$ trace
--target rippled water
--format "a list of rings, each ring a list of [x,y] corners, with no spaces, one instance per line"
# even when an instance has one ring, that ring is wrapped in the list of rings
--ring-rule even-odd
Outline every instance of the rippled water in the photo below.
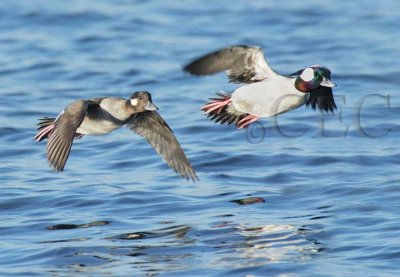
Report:
[[[396,1],[264,1],[124,1],[6,1],[0,4],[0,164],[1,179],[0,212],[0,276],[97,276],[101,275],[124,276],[246,276],[280,275],[285,276],[394,276],[399,273],[400,241],[399,203],[400,191],[399,109],[400,3]],[[233,90],[237,85],[228,84],[223,74],[205,78],[195,78],[181,73],[181,66],[196,56],[229,44],[253,44],[262,46],[272,67],[279,72],[287,74],[309,65],[320,63],[332,69],[334,81],[340,86],[334,91],[339,109],[335,116],[322,114],[303,107],[279,117],[277,121],[265,119],[247,132],[213,124],[198,109],[216,90]],[[86,137],[75,143],[65,172],[57,174],[50,170],[44,156],[45,144],[36,145],[32,139],[38,117],[56,115],[74,99],[104,96],[128,97],[133,91],[142,89],[152,92],[155,103],[178,137],[201,180],[197,183],[190,183],[175,176],[143,139],[123,129],[106,136]],[[254,204],[240,205],[239,199],[257,197]]]

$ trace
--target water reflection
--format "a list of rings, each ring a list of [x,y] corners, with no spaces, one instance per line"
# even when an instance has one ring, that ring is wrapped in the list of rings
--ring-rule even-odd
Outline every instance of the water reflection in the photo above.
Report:
[[[262,264],[272,262],[299,259],[306,259],[312,257],[312,254],[317,253],[322,251],[321,244],[316,240],[311,238],[313,232],[310,228],[307,233],[299,231],[299,229],[292,225],[267,225],[259,227],[242,227],[238,228],[238,233],[246,239],[242,247],[239,248],[239,254],[243,257],[249,260],[250,263]]]
[[[140,272],[146,272],[150,275],[156,275],[160,273],[180,271],[190,273],[193,265],[211,268],[228,268],[234,271],[243,268],[286,262],[295,260],[302,261],[311,259],[325,252],[326,248],[318,235],[324,232],[323,221],[331,216],[332,206],[315,207],[314,212],[308,214],[284,217],[287,224],[267,224],[263,225],[239,222],[236,213],[215,215],[216,221],[207,226],[200,226],[177,224],[173,221],[165,221],[159,222],[160,228],[127,232],[107,237],[87,236],[47,241],[41,243],[67,243],[75,245],[57,254],[57,262],[78,272],[104,271],[124,265]],[[80,235],[91,230],[89,227],[108,228],[113,226],[107,221],[96,221],[85,224],[60,224],[48,227],[47,230],[59,230],[80,229]],[[218,253],[214,255],[200,257],[194,253]],[[260,201],[249,201],[257,203]],[[103,246],[92,246],[94,244]]]
[[[145,271],[150,274],[157,274],[162,272],[190,270],[192,264],[207,264],[207,267],[228,267],[234,269],[265,264],[288,261],[293,259],[302,260],[311,258],[315,255],[324,251],[323,244],[313,237],[314,230],[308,226],[296,227],[289,224],[285,225],[273,224],[261,226],[250,226],[242,224],[238,224],[233,221],[225,221],[205,229],[197,229],[187,225],[172,225],[165,228],[146,231],[137,231],[101,239],[112,242],[105,248],[77,247],[74,253],[63,257],[73,268],[84,267],[86,272],[90,266],[94,269],[114,267],[121,263],[128,264],[138,270]],[[218,255],[204,259],[201,259],[193,253],[193,249],[197,252],[214,252],[216,248]],[[80,239],[68,241],[79,243]],[[79,264],[74,262],[79,259]],[[131,242],[128,246],[127,241]]]

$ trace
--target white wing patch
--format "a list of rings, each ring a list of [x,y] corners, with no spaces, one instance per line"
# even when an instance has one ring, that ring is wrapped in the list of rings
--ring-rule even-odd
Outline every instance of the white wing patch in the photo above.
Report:
[[[55,122],[59,119],[62,114],[64,114],[65,110],[65,108],[56,118],[54,122]]]
[[[314,77],[314,70],[311,68],[309,67],[304,70],[303,71],[300,76],[301,78],[302,79],[307,82],[312,80]]]
[[[135,106],[139,103],[138,102],[137,98],[133,98],[135,99],[130,99],[131,105]]]

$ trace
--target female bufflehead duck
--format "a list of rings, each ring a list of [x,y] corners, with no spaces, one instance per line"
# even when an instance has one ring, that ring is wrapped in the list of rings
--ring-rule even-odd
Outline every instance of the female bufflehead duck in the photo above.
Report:
[[[230,82],[237,83],[246,83],[246,85],[238,88],[230,95],[217,93],[220,97],[210,99],[213,101],[202,107],[207,116],[216,122],[229,124],[234,123],[240,129],[245,127],[263,117],[268,117],[280,114],[297,108],[305,104],[315,109],[317,105],[320,110],[333,112],[336,107],[331,88],[336,86],[330,79],[331,72],[328,68],[318,65],[314,65],[298,71],[288,76],[279,75],[271,69],[265,59],[261,48],[257,46],[248,46],[244,45],[224,48],[208,54],[197,59],[185,66],[183,70],[197,76],[214,74],[225,70]]]
[[[145,138],[172,169],[186,179],[191,179],[195,181],[198,179],[194,171],[172,131],[156,110],[158,109],[152,102],[150,93],[145,91],[136,92],[128,99],[109,97],[84,100],[78,100],[72,103],[63,110],[57,118],[42,118],[38,124],[38,132],[34,138],[38,142],[48,137],[46,152],[48,161],[55,171],[62,171],[68,158],[74,138],[80,138],[84,135],[99,135],[109,133],[125,125],[131,130]]]

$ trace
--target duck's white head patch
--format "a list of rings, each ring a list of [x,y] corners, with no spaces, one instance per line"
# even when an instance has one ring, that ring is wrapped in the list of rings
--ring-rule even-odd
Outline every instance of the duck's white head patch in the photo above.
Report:
[[[132,99],[130,99],[131,104],[132,106],[136,106],[138,103],[138,99],[136,98]]]
[[[314,70],[311,68],[309,67],[304,70],[303,71],[300,76],[301,79],[307,82],[312,80],[314,77]]]

